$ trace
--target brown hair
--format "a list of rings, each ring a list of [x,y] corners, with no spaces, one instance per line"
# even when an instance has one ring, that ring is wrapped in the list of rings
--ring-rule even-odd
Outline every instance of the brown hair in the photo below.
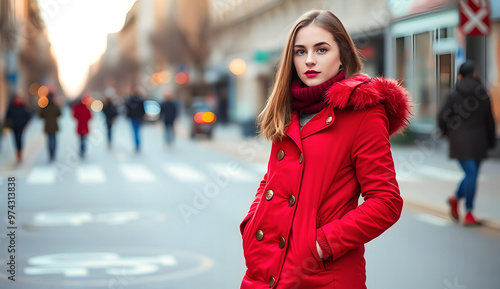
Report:
[[[340,54],[340,60],[348,78],[360,72],[363,66],[359,53],[352,40],[339,19],[331,12],[327,10],[311,10],[302,15],[296,22],[291,30],[285,47],[283,53],[280,67],[275,79],[275,83],[271,94],[267,101],[266,106],[257,119],[260,129],[260,134],[272,141],[281,141],[287,127],[290,122],[292,109],[290,98],[290,89],[292,78],[296,73],[293,61],[293,47],[297,33],[302,28],[312,24],[318,25],[331,33],[339,48]]]

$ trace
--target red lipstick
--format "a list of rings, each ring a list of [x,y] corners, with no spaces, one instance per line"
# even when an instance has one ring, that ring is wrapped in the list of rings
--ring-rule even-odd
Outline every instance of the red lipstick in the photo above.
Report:
[[[314,70],[307,70],[305,73],[308,78],[312,78],[318,75],[321,72],[318,72]]]

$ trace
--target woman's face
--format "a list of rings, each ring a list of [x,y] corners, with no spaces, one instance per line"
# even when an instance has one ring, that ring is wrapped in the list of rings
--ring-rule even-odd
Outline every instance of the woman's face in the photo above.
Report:
[[[305,85],[310,86],[318,85],[330,79],[338,73],[341,64],[339,50],[338,46],[332,34],[323,28],[314,24],[311,24],[302,28],[297,32],[294,45],[294,51],[293,62],[299,77]]]

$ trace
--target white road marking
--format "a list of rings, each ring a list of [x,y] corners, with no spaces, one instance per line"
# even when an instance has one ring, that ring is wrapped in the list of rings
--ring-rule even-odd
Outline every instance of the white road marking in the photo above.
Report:
[[[173,177],[177,179],[177,180],[189,182],[189,181],[196,182],[201,182],[210,180],[205,174],[191,166],[187,165],[183,163],[170,163],[163,166],[164,170],[168,175]]]
[[[113,212],[105,213],[75,212],[53,211],[51,212],[40,212],[35,214],[33,218],[33,224],[36,226],[46,227],[57,226],[80,226],[89,223],[103,223],[109,225],[121,225],[140,218],[139,212],[133,211]]]
[[[256,173],[260,175],[260,178],[264,178],[263,177],[267,172],[267,164],[261,163],[251,163],[250,166]]]
[[[27,184],[35,185],[44,184],[50,184],[55,183],[56,179],[56,169],[52,166],[42,166],[40,167],[33,167],[33,168],[28,175],[26,181]]]
[[[99,166],[95,165],[82,165],[78,167],[76,171],[76,175],[78,182],[83,183],[101,183],[106,181],[106,177],[104,172]]]
[[[46,255],[29,258],[28,263],[33,267],[26,267],[24,270],[25,274],[30,275],[64,274],[65,277],[85,277],[89,275],[90,269],[102,269],[109,275],[115,275],[119,274],[128,275],[144,275],[156,272],[163,266],[177,266],[177,259],[171,255],[164,255],[137,257],[122,257],[118,254],[114,253],[102,252],[104,253],[82,253],[60,254]]]
[[[425,179],[417,177],[411,175],[409,176],[404,175],[402,174],[398,174],[396,171],[396,177],[397,181],[401,183],[408,182],[414,183],[421,182]]]
[[[445,219],[431,215],[427,214],[419,214],[415,217],[419,220],[429,224],[442,227],[447,226],[451,224],[451,222]]]
[[[456,182],[460,181],[463,177],[463,173],[458,171],[453,171],[436,167],[428,166],[419,166],[418,169],[418,173],[434,179]]]
[[[121,162],[127,162],[129,158],[127,154],[121,151],[116,151],[114,154],[116,159]]]
[[[124,164],[120,165],[120,171],[125,175],[128,180],[136,182],[148,182],[155,181],[156,179],[155,175],[145,166],[140,164]]]
[[[232,180],[247,182],[256,182],[260,181],[260,177],[255,174],[250,173],[242,168],[243,167],[236,167],[229,165],[225,163],[210,163],[208,167],[216,173],[228,174]]]

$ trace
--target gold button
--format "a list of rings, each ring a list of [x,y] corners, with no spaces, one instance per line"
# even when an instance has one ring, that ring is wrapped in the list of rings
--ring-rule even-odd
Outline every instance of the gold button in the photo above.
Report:
[[[275,278],[273,277],[271,277],[269,281],[269,286],[270,288],[274,286],[275,282]]]
[[[272,190],[268,190],[266,193],[266,200],[269,201],[273,198],[274,194],[274,193]]]
[[[279,248],[282,249],[285,247],[286,240],[282,237],[279,242]]]
[[[301,164],[303,161],[303,155],[301,152],[299,155],[299,163]]]
[[[326,124],[330,124],[331,123],[333,119],[332,116],[329,116],[326,120]]]
[[[288,200],[288,203],[291,208],[295,203],[296,199],[294,195],[291,195]]]
[[[279,150],[278,155],[277,153],[277,158],[280,162],[285,156],[285,152],[283,150]]]
[[[258,230],[256,233],[256,238],[259,242],[260,241],[264,238],[264,234],[262,230]]]

